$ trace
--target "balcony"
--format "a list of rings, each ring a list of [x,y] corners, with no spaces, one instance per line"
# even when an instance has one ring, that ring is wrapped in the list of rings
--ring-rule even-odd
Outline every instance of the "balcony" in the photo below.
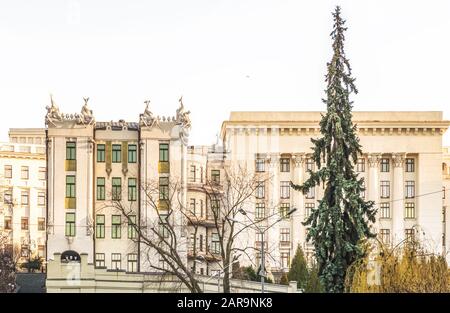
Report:
[[[209,215],[205,217],[206,216],[196,216],[192,214],[188,214],[189,219],[188,220],[189,224],[192,225],[198,225],[206,227],[215,227],[214,217],[213,219],[213,217]]]
[[[76,171],[76,160],[65,160],[65,170],[68,171]]]
[[[170,163],[166,161],[160,161],[158,164],[158,173],[162,174],[169,173],[170,173]]]
[[[67,198],[66,196],[65,201],[65,208],[68,209],[76,209],[76,198]]]
[[[289,248],[291,244],[290,241],[281,241],[279,242],[280,248]]]

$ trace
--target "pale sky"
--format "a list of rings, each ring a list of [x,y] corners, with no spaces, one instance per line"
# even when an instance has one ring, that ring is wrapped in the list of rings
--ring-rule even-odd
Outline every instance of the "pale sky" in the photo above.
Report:
[[[327,63],[331,57],[331,14],[336,4],[341,5],[343,17],[347,20],[346,52],[352,66],[359,94],[353,97],[356,110],[444,110],[444,117],[450,120],[450,36],[450,1],[360,1],[215,0],[116,1],[74,0],[0,0],[0,104],[2,109],[0,117],[0,140],[7,140],[7,129],[14,127],[44,127],[45,106],[49,104],[50,92],[63,113],[80,112],[84,97],[90,97],[90,106],[97,120],[119,120],[136,121],[144,108],[143,100],[150,99],[153,112],[158,115],[174,115],[181,94],[186,108],[190,110],[193,124],[190,144],[212,144],[223,122],[232,110],[257,111],[323,110],[324,78]],[[450,135],[448,130],[444,143],[450,146]]]

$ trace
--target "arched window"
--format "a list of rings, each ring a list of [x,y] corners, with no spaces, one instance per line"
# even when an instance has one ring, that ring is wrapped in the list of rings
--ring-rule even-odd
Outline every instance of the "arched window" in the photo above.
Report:
[[[447,164],[446,163],[442,163],[442,170],[444,175],[448,174],[447,169]]]
[[[75,251],[71,250],[67,250],[61,254],[61,262],[80,262],[81,260],[80,255]]]

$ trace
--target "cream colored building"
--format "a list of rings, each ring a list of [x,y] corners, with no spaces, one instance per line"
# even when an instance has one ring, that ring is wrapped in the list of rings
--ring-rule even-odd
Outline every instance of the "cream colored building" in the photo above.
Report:
[[[6,243],[19,258],[19,264],[37,256],[45,259],[46,231],[46,172],[45,149],[45,129],[10,129],[10,142],[0,144],[0,200],[0,234],[8,239]]]
[[[378,211],[378,217],[373,229],[379,234],[378,238],[388,244],[396,244],[410,236],[419,236],[430,250],[441,254],[443,245],[442,208],[442,136],[449,126],[449,122],[443,120],[442,112],[353,112],[353,120],[358,126],[360,141],[364,153],[355,167],[360,176],[364,178],[366,186],[364,198],[375,201]],[[321,188],[316,188],[306,195],[294,191],[289,188],[289,182],[302,183],[308,176],[307,169],[315,169],[311,158],[312,146],[310,139],[319,136],[320,112],[232,112],[229,119],[223,123],[221,133],[225,148],[230,154],[230,162],[234,167],[238,164],[252,170],[268,174],[272,178],[262,189],[259,208],[249,207],[247,211],[256,216],[263,206],[265,216],[272,216],[258,225],[265,228],[278,218],[277,211],[294,208],[298,209],[291,217],[276,224],[267,231],[264,239],[267,243],[268,254],[266,259],[273,274],[286,271],[297,246],[301,246],[309,257],[312,253],[312,246],[305,241],[306,228],[301,223],[316,205],[322,194]],[[259,246],[262,237],[249,230],[246,245]],[[260,252],[255,252],[256,261]],[[245,218],[241,216],[240,220],[244,223]]]
[[[443,178],[442,199],[443,203],[442,218],[443,227],[444,231],[443,236],[443,251],[447,257],[448,261],[450,258],[450,198],[450,147],[443,147],[442,174]]]

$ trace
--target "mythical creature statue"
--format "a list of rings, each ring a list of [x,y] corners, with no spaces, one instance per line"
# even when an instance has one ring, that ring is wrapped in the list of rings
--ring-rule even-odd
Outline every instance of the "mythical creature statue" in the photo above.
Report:
[[[185,111],[184,106],[182,100],[182,95],[179,100],[180,104],[180,107],[177,109],[176,114],[176,123],[182,125],[183,128],[189,129],[191,126],[191,121],[189,116],[190,112],[191,111]]]
[[[48,125],[49,123],[54,124],[54,121],[59,121],[63,120],[63,116],[59,110],[58,106],[54,103],[52,96],[51,94],[50,96],[51,102],[51,106],[46,106],[47,112],[45,120],[46,124]]]
[[[153,114],[149,108],[150,100],[143,101],[146,105],[144,113],[140,115],[140,121],[141,125],[144,125],[148,127],[152,127],[156,124],[158,124],[158,119],[153,116]]]
[[[92,110],[88,108],[88,105],[89,97],[87,98],[83,98],[84,102],[84,104],[81,111],[81,115],[78,118],[78,122],[81,124],[90,124],[94,122],[93,112]]]

